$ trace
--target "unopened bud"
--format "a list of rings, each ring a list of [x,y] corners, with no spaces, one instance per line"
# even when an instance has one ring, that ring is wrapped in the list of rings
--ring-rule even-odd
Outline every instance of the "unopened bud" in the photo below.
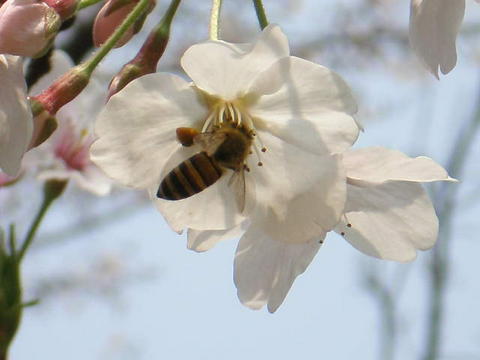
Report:
[[[59,29],[61,24],[60,17],[53,8],[44,3],[34,0],[25,0],[21,2],[16,0],[7,0],[0,8],[0,53],[12,54],[22,56],[34,56],[41,53],[47,48]]]
[[[166,13],[160,22],[151,32],[135,57],[122,68],[119,72],[112,80],[109,87],[109,93],[108,98],[123,89],[127,84],[135,79],[147,74],[155,72],[157,67],[158,62],[165,50],[169,40],[170,32],[170,26],[174,15],[178,7],[179,1],[173,0]]]
[[[93,29],[93,38],[95,46],[100,47],[113,34],[116,29],[126,18],[137,4],[140,0],[109,0],[102,8],[97,15],[95,21]],[[147,16],[154,8],[156,1],[154,0],[150,0],[149,6],[140,18],[136,21],[134,25],[130,27],[116,44],[115,47],[120,47],[127,43],[141,28]]]

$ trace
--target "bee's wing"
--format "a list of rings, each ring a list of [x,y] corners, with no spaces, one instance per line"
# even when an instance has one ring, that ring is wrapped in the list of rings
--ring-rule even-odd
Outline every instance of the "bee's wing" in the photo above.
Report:
[[[229,180],[228,185],[232,187],[233,191],[234,191],[235,199],[238,209],[242,213],[245,208],[246,188],[245,173],[243,168],[240,170],[234,172]]]
[[[209,156],[213,155],[219,146],[225,141],[226,135],[225,133],[216,132],[212,133],[211,131],[206,133],[201,133],[195,136],[193,140],[194,144],[198,144]]]

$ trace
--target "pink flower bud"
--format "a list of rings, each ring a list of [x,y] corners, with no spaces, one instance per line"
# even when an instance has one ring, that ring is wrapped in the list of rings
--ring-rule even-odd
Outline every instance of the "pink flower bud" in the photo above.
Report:
[[[147,74],[156,72],[157,64],[165,49],[168,43],[169,37],[169,25],[165,26],[159,27],[152,31],[135,57],[131,61],[124,65],[117,75],[112,80],[109,86],[109,91],[108,98],[109,98],[124,88],[127,84],[135,79]]]
[[[7,0],[0,8],[0,53],[10,54],[24,56],[34,56],[38,54],[48,46],[50,41],[56,33],[61,25],[60,16],[51,8],[47,4],[34,0]]]
[[[125,19],[137,4],[140,0],[108,0],[99,12],[96,17],[93,29],[93,39],[95,46],[100,47],[111,36],[116,29]],[[155,0],[151,0],[149,7],[145,13],[134,25],[129,28],[118,42],[117,41],[116,47],[121,47],[131,39],[133,35],[137,33],[140,30],[147,15],[154,7],[156,2]]]

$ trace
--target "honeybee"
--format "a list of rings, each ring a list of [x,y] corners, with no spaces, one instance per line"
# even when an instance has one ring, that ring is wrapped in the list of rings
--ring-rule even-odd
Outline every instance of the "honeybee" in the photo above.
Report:
[[[166,200],[181,200],[197,194],[217,182],[227,169],[235,171],[229,181],[229,186],[233,186],[236,202],[241,213],[244,209],[246,188],[245,183],[245,161],[250,151],[253,136],[244,127],[236,127],[231,124],[224,124],[210,132],[201,133],[192,128],[177,128],[177,138],[183,146],[199,145],[202,150],[181,163],[168,173],[161,182],[157,192],[157,197]]]

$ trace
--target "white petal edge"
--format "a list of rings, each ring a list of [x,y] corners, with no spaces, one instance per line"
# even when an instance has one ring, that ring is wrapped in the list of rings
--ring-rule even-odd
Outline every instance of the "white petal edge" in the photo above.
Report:
[[[456,39],[464,16],[465,6],[465,0],[411,0],[410,23],[410,30],[409,34],[411,46],[419,58],[437,79],[439,78],[438,73],[439,68],[443,74],[447,74],[455,67],[457,59],[456,48]]]
[[[347,178],[355,180],[378,184],[383,182],[395,180],[402,181],[423,182],[444,181],[457,181],[454,179],[450,178],[446,170],[431,159],[423,156],[412,158],[398,151],[380,147],[370,147],[366,148],[346,151],[343,155],[343,162],[347,174]]]
[[[194,251],[199,252],[204,252],[211,249],[217,244],[222,241],[234,238],[238,238],[242,236],[250,224],[246,221],[238,226],[230,229],[224,230],[210,230],[202,231],[194,229],[189,229],[187,236],[187,248]]]
[[[20,170],[22,157],[27,150],[33,133],[33,120],[32,115],[27,97],[27,89],[23,74],[23,66],[21,57],[6,55],[0,55],[0,79],[2,79],[2,83],[0,87],[0,168],[6,173],[11,176],[16,176]]]
[[[296,57],[287,57],[278,61],[260,75],[249,91],[250,98],[247,98],[247,107],[250,114],[254,119],[256,127],[271,133],[287,142],[314,153],[320,154],[341,152],[352,145],[357,139],[360,129],[352,115],[357,112],[357,106],[349,87],[339,75],[324,67]]]
[[[266,304],[269,312],[274,313],[284,300],[296,277],[304,272],[315,256],[321,245],[317,239],[301,244],[289,244],[272,239],[257,228],[251,227],[240,240],[236,252],[234,264],[234,281],[237,288],[237,294],[242,304],[252,309],[257,310],[261,308]]]
[[[187,50],[181,60],[181,64],[196,86],[208,93],[219,97],[225,100],[232,100],[245,93],[259,73],[281,58],[289,55],[288,39],[277,25],[269,25],[262,32],[253,44],[233,44],[221,41],[209,41],[194,45]]]
[[[144,76],[128,84],[125,88],[110,99],[105,108],[100,114],[96,123],[95,131],[98,138],[91,147],[91,158],[108,176],[124,185],[140,189],[150,188],[159,181],[160,173],[165,164],[168,157],[177,147],[176,128],[181,127],[199,127],[206,116],[207,112],[193,87],[182,78],[169,74],[157,73]]]
[[[438,219],[430,199],[421,185],[416,183],[395,181],[383,184],[360,187],[353,185],[347,185],[347,202],[345,208],[346,215],[334,230],[339,234],[343,233],[346,240],[358,250],[368,255],[382,259],[392,260],[400,262],[406,262],[414,260],[416,256],[416,250],[426,250],[432,247],[436,241],[438,233]],[[350,223],[351,227],[346,225]]]

